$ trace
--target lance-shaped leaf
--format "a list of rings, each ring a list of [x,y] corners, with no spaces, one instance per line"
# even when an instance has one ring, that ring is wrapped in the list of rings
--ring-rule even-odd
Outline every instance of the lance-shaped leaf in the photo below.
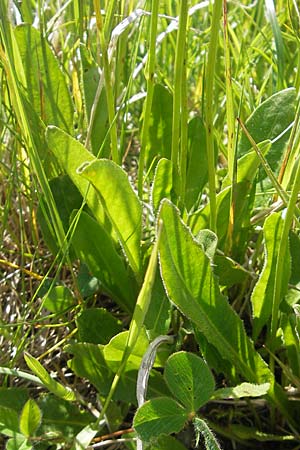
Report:
[[[83,198],[85,198],[88,205],[98,222],[104,226],[109,230],[103,208],[100,202],[96,191],[93,186],[90,186],[89,182],[77,173],[77,168],[82,164],[88,161],[93,161],[95,158],[81,143],[62,130],[54,126],[48,126],[46,133],[46,139],[50,149],[55,156],[62,169],[66,172],[81,194]]]
[[[259,279],[254,288],[251,299],[253,308],[253,314],[254,318],[253,325],[253,337],[256,339],[262,328],[267,322],[271,315],[272,311],[274,284],[275,286],[276,267],[281,234],[284,221],[279,213],[272,213],[266,220],[264,226],[264,236],[265,258],[264,265]],[[282,294],[284,295],[287,289],[290,271],[290,257],[288,253],[285,258],[286,262],[284,268],[282,290]]]
[[[99,279],[103,285],[104,289],[109,293],[122,308],[129,312],[133,312],[137,291],[137,286],[130,277],[123,258],[118,253],[112,239],[105,229],[86,213],[82,212],[78,220],[78,222],[72,237],[72,243],[76,253],[80,259],[86,263],[91,273]]]
[[[35,111],[45,124],[54,124],[70,132],[72,131],[74,110],[70,93],[64,75],[59,67],[58,61],[55,57],[47,41],[37,29],[27,24],[23,24],[15,28],[14,32],[18,45],[20,53],[25,70],[25,75],[27,84],[26,89],[28,97],[31,103],[31,107]]]
[[[217,348],[222,356],[231,362],[240,374],[250,381],[255,383],[268,381],[272,376],[267,366],[254,348],[253,344],[247,336],[241,320],[228,303],[226,298],[221,295],[217,281],[212,272],[210,261],[199,244],[193,237],[189,230],[180,219],[178,210],[168,201],[164,199],[160,211],[160,217],[164,224],[159,248],[161,272],[169,298],[198,328],[205,336],[207,340]]]
[[[152,189],[152,202],[154,211],[157,212],[160,203],[163,198],[167,198],[174,201],[174,199],[173,174],[172,162],[165,158],[161,158],[156,167],[155,174]]]
[[[76,397],[75,393],[69,388],[64,386],[53,379],[50,375],[37,359],[25,352],[24,358],[28,367],[34,372],[41,381],[44,386],[51,392],[58,397],[68,401],[75,401]]]
[[[253,384],[245,382],[237,386],[226,388],[221,388],[214,392],[213,399],[223,399],[234,398],[234,399],[246,397],[259,397],[267,394],[270,387],[270,383],[257,384]]]
[[[126,174],[119,166],[110,160],[100,159],[81,166],[78,172],[85,178],[92,183],[98,193],[106,213],[109,218],[118,237],[125,253],[132,268],[138,276],[141,272],[141,256],[140,247],[142,216],[142,207],[140,202],[130,183]]]
[[[253,343],[246,334],[242,321],[229,304],[226,299],[220,292],[217,280],[212,271],[209,258],[205,254],[201,246],[194,238],[190,231],[180,218],[177,208],[165,199],[161,206],[159,217],[163,223],[159,248],[161,272],[168,296],[181,312],[191,320],[197,328],[218,351],[236,370],[241,375],[248,381],[254,383],[261,383],[270,382],[270,388],[267,397],[276,405],[291,424],[295,425],[285,394],[279,385],[275,383],[273,375],[261,357],[255,349]]]

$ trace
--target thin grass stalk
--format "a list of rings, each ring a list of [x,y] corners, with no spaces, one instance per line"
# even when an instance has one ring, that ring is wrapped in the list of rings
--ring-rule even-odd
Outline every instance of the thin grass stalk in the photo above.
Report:
[[[44,195],[45,200],[48,206],[52,226],[58,241],[61,250],[60,254],[61,258],[60,265],[66,259],[69,266],[71,267],[68,255],[68,244],[57,208],[41,161],[37,150],[24,103],[22,90],[19,79],[16,72],[16,66],[19,70],[18,74],[21,78],[23,86],[26,86],[22,77],[23,69],[22,62],[18,52],[18,48],[13,35],[10,25],[7,21],[2,21],[0,28],[0,36],[4,48],[0,47],[0,56],[6,75],[10,93],[12,106],[13,106],[17,121],[20,127],[24,145],[27,150],[33,170]],[[14,357],[11,361],[12,365],[26,344],[30,329],[24,334],[22,334],[22,338],[18,346]],[[6,16],[6,11],[1,8],[0,11],[5,18]],[[20,329],[16,331],[19,335],[22,330]]]
[[[206,99],[205,104],[206,133],[207,147],[208,171],[209,198],[210,202],[210,227],[212,231],[216,231],[216,183],[214,145],[214,130],[213,117],[214,119],[213,106],[214,80],[215,76],[216,55],[218,44],[218,37],[222,7],[222,0],[215,0],[213,7],[213,11],[208,56],[205,83],[205,95]]]
[[[231,73],[230,52],[230,43],[228,29],[227,0],[224,0],[223,7],[223,23],[224,43],[225,65],[225,78],[226,100],[227,133],[227,151],[228,173],[231,184],[231,191],[230,208],[227,245],[227,251],[230,252],[232,245],[232,236],[234,227],[235,215],[235,194],[234,192],[236,183],[237,171],[237,159],[235,141],[235,121]]]
[[[129,105],[130,107],[128,100],[131,94],[133,85],[133,77],[134,69],[136,65],[139,48],[139,43],[141,40],[143,29],[143,23],[144,17],[142,16],[140,24],[138,28],[138,36],[135,41],[135,45],[134,50],[130,56],[130,65],[129,76],[128,81],[126,78],[126,87],[121,103],[126,105],[125,108],[121,122],[122,123],[119,141],[120,141],[120,147],[121,151],[123,150],[124,146],[127,123],[127,120],[124,116],[128,117]],[[116,79],[120,80],[118,84],[118,87],[121,83],[120,65],[122,64],[122,57],[125,57],[127,50],[127,33],[125,30],[125,35],[120,42],[117,57],[119,61],[120,59],[120,64],[116,63]],[[124,153],[122,152],[122,159],[126,156],[127,150]],[[124,109],[120,107],[120,111]]]
[[[81,42],[83,42],[83,29],[84,31],[83,20],[84,15],[83,10],[83,0],[74,0],[74,15],[77,31],[77,33]]]
[[[280,28],[278,22],[276,14],[275,7],[273,0],[265,0],[266,14],[271,26],[274,37],[275,42],[276,54],[276,59],[278,71],[277,88],[279,91],[285,87],[284,76],[284,67],[285,63],[284,52],[284,46]]]
[[[278,183],[283,184],[284,178],[287,171],[288,176],[291,169],[290,165],[294,164],[297,154],[295,152],[297,149],[297,145],[295,146],[296,141],[299,134],[299,129],[300,115],[296,114],[295,120],[293,126],[283,160],[279,173],[278,178]],[[297,103],[300,104],[300,97],[298,97]],[[286,180],[286,184],[288,184],[288,180]],[[293,147],[296,149],[293,151]]]
[[[118,149],[117,127],[115,120],[115,102],[114,95],[112,87],[112,82],[110,70],[110,66],[108,58],[108,47],[106,41],[101,11],[99,1],[94,0],[94,6],[96,17],[97,28],[99,37],[102,55],[104,76],[105,81],[106,95],[108,111],[110,131],[111,147],[111,151],[112,159],[115,163],[120,164],[120,157]]]
[[[182,96],[183,74],[185,62],[185,57],[187,25],[188,11],[188,0],[181,0],[180,5],[179,22],[179,26],[177,34],[175,57],[174,89],[173,98],[173,107],[172,130],[172,137],[171,158],[174,170],[175,177],[181,172],[179,166],[180,133],[181,124],[182,102]],[[182,188],[179,188],[179,192],[182,192]]]
[[[48,206],[53,228],[55,232],[60,245],[63,246],[64,238],[65,237],[62,225],[50,187],[39,156],[37,151],[24,105],[18,78],[15,70],[16,66],[23,69],[21,60],[19,56],[16,62],[14,53],[17,49],[17,45],[14,41],[14,37],[8,24],[4,20],[0,29],[1,38],[4,48],[4,52],[0,49],[0,57],[5,70],[10,91],[11,101],[20,127],[22,131],[22,136],[24,140],[26,148],[30,157],[31,163],[40,185]],[[3,17],[5,17],[5,11],[2,10]]]
[[[114,18],[117,5],[118,1],[117,3],[115,0],[110,0],[106,9],[106,14],[104,24],[104,35],[107,42],[108,40],[113,28]]]
[[[296,205],[298,200],[298,196],[300,189],[300,164],[298,164],[295,179],[288,203],[281,236],[276,265],[275,282],[273,294],[272,310],[270,332],[270,350],[274,353],[276,335],[278,326],[279,316],[279,309],[281,298],[282,280],[284,265],[286,264],[285,259],[286,252],[288,248],[288,242],[289,232],[297,209]],[[272,357],[269,364],[274,373],[274,360]],[[298,106],[296,116],[300,116],[300,105],[298,102]],[[299,154],[300,144],[298,143],[297,153]]]
[[[96,422],[97,426],[100,424],[106,413],[126,365],[129,357],[133,350],[136,344],[142,328],[144,324],[145,317],[149,307],[156,274],[158,258],[158,250],[163,224],[161,220],[157,227],[157,233],[156,240],[152,249],[148,265],[142,286],[138,296],[132,319],[130,323],[128,335],[121,362],[117,372],[114,377],[111,387],[101,412]]]
[[[228,175],[232,183],[236,174],[235,167],[236,163],[235,146],[234,144],[235,140],[235,118],[234,109],[233,94],[231,74],[230,51],[230,43],[228,31],[227,0],[224,0],[223,7],[223,20],[224,44],[225,66],[225,77],[226,99],[226,107],[227,129],[227,149],[228,171]]]
[[[288,194],[285,190],[279,183],[270,166],[268,162],[259,148],[243,123],[239,117],[238,121],[241,127],[248,139],[260,160],[262,165],[276,192],[276,193],[281,199],[284,205],[288,205],[289,198]],[[299,220],[300,212],[299,208],[295,204],[295,209],[294,218],[297,224],[300,226]]]
[[[186,57],[183,66],[182,78],[181,93],[181,129],[180,152],[179,177],[180,181],[180,196],[182,204],[184,204],[185,195],[186,187],[186,180],[187,158],[188,136],[188,118],[187,95],[187,78]]]
[[[146,97],[143,115],[143,124],[141,134],[141,145],[139,158],[138,175],[138,194],[140,198],[142,198],[143,192],[143,176],[145,164],[146,147],[148,140],[148,135],[150,120],[154,88],[154,76],[156,57],[156,41],[158,17],[159,5],[159,0],[152,0],[150,28],[150,45],[145,73],[147,84],[147,97]]]

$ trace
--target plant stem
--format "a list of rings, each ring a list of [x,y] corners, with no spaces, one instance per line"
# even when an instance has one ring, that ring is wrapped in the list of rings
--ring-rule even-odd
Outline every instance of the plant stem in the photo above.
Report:
[[[147,64],[145,72],[146,77],[147,81],[147,97],[146,97],[143,115],[143,124],[141,134],[141,146],[139,159],[138,176],[138,193],[140,198],[142,199],[143,187],[143,177],[145,162],[146,145],[147,145],[150,120],[154,88],[154,75],[156,56],[156,42],[157,28],[159,4],[159,0],[152,0],[151,16],[150,29],[150,45]]]
[[[285,257],[288,246],[288,239],[289,233],[293,220],[298,199],[298,194],[300,190],[300,166],[298,163],[295,179],[290,197],[288,203],[279,247],[277,260],[276,264],[275,283],[273,295],[272,309],[270,333],[270,349],[273,353],[274,350],[276,334],[278,326],[279,314],[279,307],[281,299],[282,289],[282,278],[284,266],[286,264]],[[274,359],[271,358],[270,366],[274,369]],[[298,153],[299,151],[299,146],[298,147]]]
[[[171,158],[176,179],[179,173],[180,175],[180,188],[179,190],[182,194],[182,178],[181,180],[183,166],[186,164],[181,157],[181,167],[179,168],[180,131],[181,125],[181,121],[182,107],[187,108],[183,105],[185,96],[182,89],[185,78],[184,74],[186,54],[186,35],[187,29],[188,7],[188,0],[181,0],[180,4],[179,25],[177,34],[175,58],[174,88],[173,101],[172,135]]]
[[[98,426],[104,417],[108,408],[127,363],[128,359],[136,344],[144,323],[144,320],[150,304],[157,266],[158,248],[163,224],[161,221],[158,225],[156,242],[155,243],[150,258],[142,287],[138,296],[132,319],[130,325],[127,339],[121,362],[117,372],[114,377],[110,390],[98,419],[97,418],[96,426]]]
[[[187,98],[186,71],[186,61],[184,61],[183,68],[182,78],[181,93],[181,129],[180,152],[180,164],[179,169],[180,191],[180,196],[182,204],[186,203],[185,202],[186,180],[187,157],[188,135],[188,119]]]
[[[102,16],[100,8],[100,1],[94,0],[94,6],[96,17],[97,28],[99,36],[102,55],[103,63],[103,67],[105,83],[107,103],[108,111],[110,132],[111,144],[111,149],[112,159],[115,163],[120,164],[120,157],[118,149],[117,130],[115,119],[115,102],[114,95],[112,87],[112,83],[110,69],[110,64],[109,64],[107,47],[103,23]]]
[[[218,44],[218,39],[219,25],[222,9],[222,0],[215,0],[213,7],[210,44],[209,45],[207,67],[205,81],[205,92],[206,98],[205,107],[206,129],[207,148],[208,168],[209,200],[210,198],[210,227],[212,231],[216,231],[216,193],[215,170],[214,140],[213,107],[213,99],[216,55]]]
[[[227,9],[227,0],[224,0],[223,7],[223,21],[224,43],[225,65],[225,76],[226,98],[227,135],[227,141],[228,139],[227,148],[228,174],[231,184],[231,191],[230,210],[229,219],[226,248],[228,253],[230,253],[232,246],[233,234],[235,218],[235,197],[237,170],[237,160],[235,140],[235,119],[233,99],[231,74],[230,53],[230,44],[228,32]]]

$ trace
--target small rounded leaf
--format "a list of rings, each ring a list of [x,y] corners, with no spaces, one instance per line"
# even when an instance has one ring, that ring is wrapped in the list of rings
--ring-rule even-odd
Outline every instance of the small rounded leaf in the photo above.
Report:
[[[188,417],[188,415],[184,408],[171,398],[167,397],[159,397],[145,402],[138,410],[134,418],[133,425],[138,435],[143,441],[148,442],[163,434],[177,433],[182,429]]]
[[[182,351],[170,356],[167,362],[164,374],[166,382],[170,390],[177,399],[187,408],[189,412],[195,412],[210,399],[214,391],[215,385],[213,375],[205,362],[201,358],[194,354]]]
[[[33,399],[29,399],[25,404],[21,413],[20,420],[20,430],[23,435],[27,437],[32,437],[38,428],[41,422],[42,414],[37,404]]]

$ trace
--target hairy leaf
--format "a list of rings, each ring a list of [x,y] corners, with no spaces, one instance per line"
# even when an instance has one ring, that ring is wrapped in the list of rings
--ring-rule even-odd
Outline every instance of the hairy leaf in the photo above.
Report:
[[[254,349],[252,342],[248,339],[242,322],[236,313],[232,310],[225,297],[221,295],[217,281],[212,272],[209,259],[205,254],[201,246],[195,240],[188,229],[180,219],[178,211],[169,201],[165,200],[162,204],[160,212],[160,217],[163,221],[162,237],[159,249],[161,272],[169,298],[199,329],[205,336],[220,352],[222,356],[232,362],[239,372],[251,382],[264,382],[270,378],[271,374],[266,365]]]
[[[109,160],[101,159],[82,166],[79,171],[82,176],[92,183],[99,195],[103,206],[107,215],[108,216],[119,239],[130,264],[136,274],[140,276],[141,270],[141,255],[140,246],[142,218],[142,207],[140,202],[130,183],[126,174],[118,165]]]

